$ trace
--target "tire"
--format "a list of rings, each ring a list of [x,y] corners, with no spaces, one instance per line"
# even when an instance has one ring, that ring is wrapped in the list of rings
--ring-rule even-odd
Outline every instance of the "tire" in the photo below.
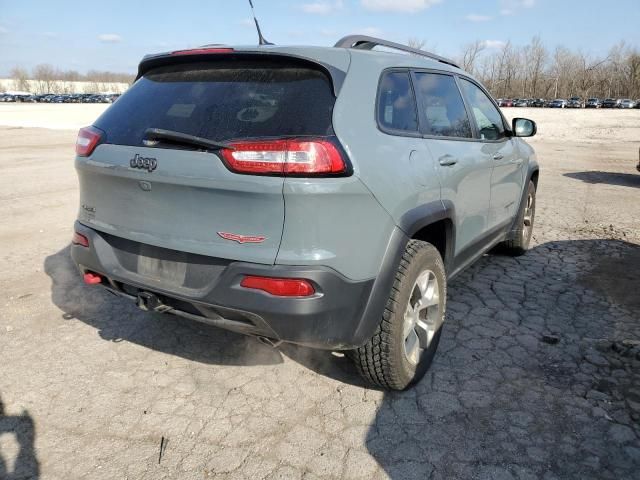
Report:
[[[437,249],[428,243],[412,239],[407,245],[399,265],[391,291],[380,323],[371,339],[363,346],[349,353],[363,378],[371,384],[390,390],[404,390],[422,378],[431,364],[440,339],[446,304],[446,275],[443,261]]]
[[[536,190],[534,182],[530,180],[528,184],[526,197],[520,208],[516,222],[517,227],[510,234],[509,238],[499,245],[499,251],[508,255],[515,256],[523,255],[529,248],[532,235],[535,217]]]

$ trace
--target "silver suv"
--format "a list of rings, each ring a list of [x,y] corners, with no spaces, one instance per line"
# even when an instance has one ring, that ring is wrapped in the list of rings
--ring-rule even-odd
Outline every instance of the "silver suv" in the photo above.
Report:
[[[527,250],[532,235],[538,167],[533,150],[519,138],[536,134],[535,122],[516,118],[510,126],[483,85],[452,62],[437,55],[371,37],[348,36],[332,47],[206,47],[144,57],[135,84],[78,136],[76,164],[80,185],[80,205],[71,254],[87,284],[101,286],[149,311],[170,313],[253,336],[273,345],[289,342],[316,348],[347,351],[367,380],[386,389],[404,389],[421,378],[431,363],[440,338],[445,312],[447,282],[493,246],[518,256]]]

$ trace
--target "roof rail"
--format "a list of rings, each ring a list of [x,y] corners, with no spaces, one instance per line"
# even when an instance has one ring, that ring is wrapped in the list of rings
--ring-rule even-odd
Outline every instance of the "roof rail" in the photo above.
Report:
[[[414,48],[401,44],[373,37],[362,35],[349,35],[340,39],[334,46],[340,48],[353,48],[357,49],[370,50],[377,46],[381,46],[429,58],[449,65],[458,68],[460,68],[454,61],[426,51]]]

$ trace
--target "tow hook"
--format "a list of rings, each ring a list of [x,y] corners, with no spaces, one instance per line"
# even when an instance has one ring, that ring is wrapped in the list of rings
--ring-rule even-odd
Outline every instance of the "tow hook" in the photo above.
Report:
[[[146,311],[153,311],[161,313],[166,312],[172,309],[170,306],[163,304],[160,300],[155,294],[148,292],[140,291],[142,292],[138,292],[136,299],[136,304],[141,310]]]

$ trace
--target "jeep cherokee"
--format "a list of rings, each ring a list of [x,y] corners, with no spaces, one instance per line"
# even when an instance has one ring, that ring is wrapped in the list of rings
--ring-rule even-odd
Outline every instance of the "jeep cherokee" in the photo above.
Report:
[[[148,56],[142,60],[135,83],[89,127],[79,130],[75,162],[80,184],[80,204],[71,253],[87,285],[99,285],[147,310],[174,314],[252,336],[274,345],[289,342],[316,348],[347,351],[366,380],[387,389],[403,389],[422,378],[434,357],[445,316],[446,282],[494,246],[518,256],[529,247],[534,219],[538,167],[533,150],[521,138],[536,134],[535,122],[517,117],[510,126],[484,86],[452,62],[437,55],[371,37],[349,35],[332,47],[238,47],[212,46]]]

